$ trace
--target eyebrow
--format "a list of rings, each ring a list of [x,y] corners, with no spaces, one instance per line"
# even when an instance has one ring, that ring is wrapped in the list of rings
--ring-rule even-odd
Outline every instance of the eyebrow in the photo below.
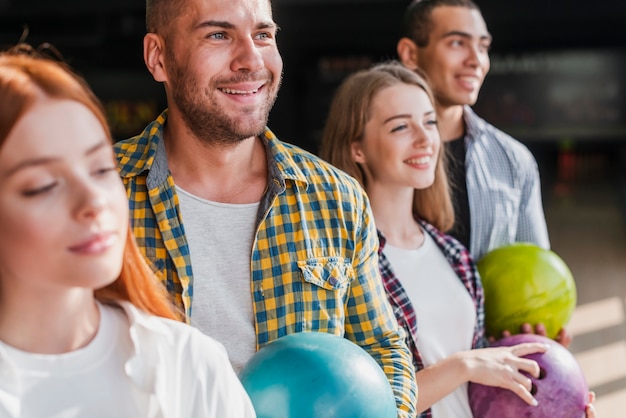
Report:
[[[442,39],[445,38],[455,36],[459,36],[464,38],[471,39],[473,36],[469,33],[461,31],[456,30],[452,30],[443,34],[441,37]],[[483,40],[492,41],[492,36],[489,34],[485,35],[482,35],[478,38],[482,41]]]
[[[218,27],[226,29],[234,29],[235,25],[229,22],[225,21],[209,20],[210,21],[205,21],[201,22],[195,26],[195,29],[199,29],[209,27]]]
[[[405,119],[410,118],[413,116],[410,114],[397,114],[399,115],[394,115],[388,118],[383,121],[383,124],[385,124],[396,119]],[[435,113],[434,109],[431,111],[425,112],[423,116],[430,116],[430,115]]]
[[[41,158],[37,158],[27,159],[21,162],[15,166],[11,168],[4,173],[5,176],[8,177],[23,169],[31,167],[39,166],[49,164],[59,160],[61,158],[55,157],[45,157]],[[103,140],[99,142],[85,151],[84,155],[87,156],[91,155],[95,153],[104,147],[109,146],[109,142],[107,139],[103,139]]]
[[[194,29],[199,29],[211,27],[216,27],[226,29],[236,29],[235,25],[227,21],[211,20],[201,22],[197,25],[196,25]],[[266,29],[270,28],[278,31],[279,27],[276,23],[269,21],[271,22],[261,22],[256,25],[254,29]]]

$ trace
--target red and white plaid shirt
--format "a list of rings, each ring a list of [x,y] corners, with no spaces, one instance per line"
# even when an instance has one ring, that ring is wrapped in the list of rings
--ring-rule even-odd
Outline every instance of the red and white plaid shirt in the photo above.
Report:
[[[431,236],[472,298],[476,311],[476,323],[472,343],[472,348],[480,348],[486,346],[484,323],[484,296],[481,281],[475,263],[468,250],[454,238],[443,233],[428,223],[416,218],[423,230]],[[417,318],[409,297],[396,276],[388,260],[383,253],[386,241],[382,233],[378,231],[380,244],[378,252],[379,256],[379,267],[384,286],[398,322],[406,331],[407,344],[411,350],[416,371],[423,370],[424,366],[417,347]],[[431,418],[432,414],[430,408],[418,416],[422,418]]]

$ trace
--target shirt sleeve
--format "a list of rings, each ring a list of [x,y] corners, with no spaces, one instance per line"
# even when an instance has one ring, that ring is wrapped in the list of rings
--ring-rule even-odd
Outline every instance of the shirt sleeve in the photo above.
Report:
[[[549,249],[550,247],[546,222],[542,203],[540,179],[536,162],[531,156],[531,159],[525,168],[524,184],[522,186],[522,192],[516,239],[515,242],[528,242],[533,243],[543,248]]]
[[[189,408],[189,414],[180,416],[214,418],[256,418],[256,414],[249,396],[243,387],[232,367],[225,349],[220,343],[194,330],[189,330],[192,335],[192,344],[186,344],[188,353],[179,359],[186,364],[186,369],[191,375],[184,377],[179,384],[191,386],[188,392],[184,390],[185,402]]]
[[[355,279],[352,284],[347,304],[345,330],[346,336],[367,351],[380,365],[387,377],[394,393],[398,410],[398,417],[416,417],[417,387],[414,376],[415,372],[412,362],[410,352],[405,342],[405,333],[399,326],[386,296],[378,268],[378,239],[370,207],[367,198],[363,196],[361,224],[357,227],[354,265]]]

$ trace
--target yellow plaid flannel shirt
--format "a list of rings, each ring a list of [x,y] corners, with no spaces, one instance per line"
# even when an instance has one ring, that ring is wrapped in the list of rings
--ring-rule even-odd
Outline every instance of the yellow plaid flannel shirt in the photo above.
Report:
[[[258,349],[281,336],[296,332],[319,331],[345,337],[362,347],[380,364],[391,383],[401,417],[415,417],[417,390],[410,353],[404,341],[405,333],[398,325],[386,297],[378,269],[378,239],[367,197],[355,180],[309,153],[280,141],[267,128],[264,134],[269,163],[268,190],[260,205],[251,260],[251,288]],[[174,182],[169,172],[162,137],[167,115],[166,110],[138,136],[116,143],[115,148],[120,173],[128,192],[132,227],[140,247],[160,279],[189,318],[192,312],[193,292],[193,274]]]

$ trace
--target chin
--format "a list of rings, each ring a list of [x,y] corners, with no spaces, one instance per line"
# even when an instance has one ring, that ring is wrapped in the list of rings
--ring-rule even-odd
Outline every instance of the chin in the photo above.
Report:
[[[265,129],[266,124],[250,124],[240,124],[235,132],[233,132],[233,138],[236,138],[235,142],[243,141],[244,140],[253,137],[261,136]]]
[[[95,289],[99,289],[107,286],[119,278],[122,267],[121,263],[117,262],[117,263],[109,261],[110,262],[101,262],[95,263],[81,271],[77,269],[74,272],[74,276],[76,280],[82,282],[78,286]]]
[[[234,121],[237,128],[242,134],[248,134],[248,136],[253,136],[263,132],[264,129],[268,122],[269,112],[264,109],[252,112],[248,114],[243,117],[237,118],[238,120]]]
[[[105,288],[115,282],[119,277],[120,276],[114,276],[116,277],[103,279],[99,281],[97,281],[90,285],[89,288],[93,289],[95,291]]]
[[[421,181],[415,184],[413,188],[417,190],[424,190],[432,186],[434,182],[434,177],[432,180],[428,181]]]
[[[478,97],[478,92],[475,93],[461,98],[460,99],[460,104],[465,105],[473,106],[477,101]]]

